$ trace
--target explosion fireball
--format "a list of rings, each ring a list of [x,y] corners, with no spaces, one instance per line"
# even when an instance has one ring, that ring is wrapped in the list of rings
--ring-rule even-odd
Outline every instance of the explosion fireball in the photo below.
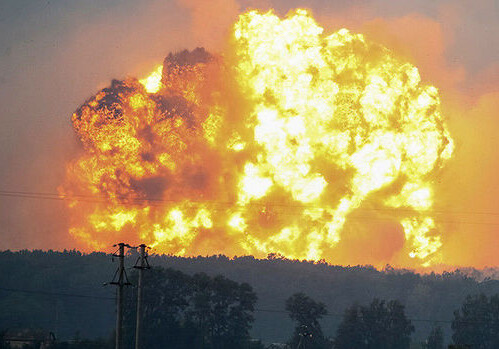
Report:
[[[306,10],[296,10],[283,20],[271,12],[252,11],[241,15],[233,27],[230,49],[219,57],[200,49],[170,55],[147,79],[116,81],[85,102],[72,116],[73,127],[83,146],[82,154],[68,165],[66,182],[59,189],[71,209],[71,233],[91,248],[102,249],[119,240],[147,243],[160,252],[182,255],[214,254],[267,256],[271,252],[291,258],[334,261],[335,250],[340,244],[352,212],[364,208],[382,208],[403,228],[405,253],[419,266],[439,262],[439,250],[442,245],[438,225],[431,213],[433,205],[433,179],[453,151],[453,143],[441,114],[437,88],[422,83],[417,68],[399,59],[387,49],[345,29],[327,35]]]

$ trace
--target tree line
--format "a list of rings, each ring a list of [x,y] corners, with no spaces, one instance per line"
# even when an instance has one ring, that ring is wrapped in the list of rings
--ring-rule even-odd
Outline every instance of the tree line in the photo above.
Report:
[[[286,342],[291,348],[334,347],[340,348],[341,342],[355,341],[366,344],[365,348],[376,348],[377,343],[391,341],[394,348],[407,342],[407,336],[413,347],[438,348],[439,343],[485,348],[498,347],[494,335],[497,324],[497,282],[492,280],[481,282],[459,272],[443,274],[418,275],[409,271],[377,270],[371,267],[338,267],[319,262],[292,261],[274,257],[262,260],[251,257],[228,258],[223,256],[189,258],[152,256],[151,265],[169,265],[175,268],[159,268],[144,273],[154,288],[145,290],[145,326],[153,329],[150,337],[144,332],[144,338],[156,338],[153,342],[178,342],[177,347],[236,348],[258,348],[262,345],[255,337],[265,343]],[[0,273],[0,329],[15,328],[45,328],[56,332],[61,346],[102,347],[112,339],[95,341],[91,339],[109,336],[115,323],[114,287],[101,287],[112,275],[115,267],[105,253],[82,254],[76,251],[58,252],[26,251],[14,252],[0,252],[0,270],[9,271]],[[127,288],[127,311],[125,319],[129,343],[133,342],[135,287]],[[91,296],[95,298],[70,298],[70,294]],[[28,293],[6,291],[1,288],[32,291]],[[414,302],[420,305],[420,313],[414,312]],[[314,309],[310,315],[302,309]],[[270,339],[268,333],[280,333]],[[392,337],[404,333],[405,337]],[[388,329],[386,333],[377,329]],[[436,323],[430,320],[444,320]]]
[[[262,342],[251,338],[250,331],[253,321],[257,294],[248,283],[239,283],[222,276],[211,277],[203,273],[191,275],[175,270],[156,267],[146,273],[144,278],[143,331],[143,347],[153,349],[167,348],[178,349],[198,348],[211,349],[266,349]],[[320,320],[329,314],[325,305],[303,293],[295,293],[285,301],[285,311],[295,324],[295,328],[286,344],[289,349],[409,349],[411,345],[411,336],[415,328],[412,320],[406,316],[403,304],[396,300],[373,299],[368,305],[353,304],[344,311],[341,322],[334,337],[329,337],[323,333]],[[491,297],[481,294],[467,297],[460,308],[454,312],[452,327],[454,331],[452,338],[456,348],[499,349],[499,293]],[[136,290],[132,289],[126,298],[124,319],[127,348],[133,348],[136,312]],[[53,344],[50,349],[78,349],[82,348],[111,349],[114,345],[112,338],[108,340],[83,340],[79,339]],[[435,326],[424,343],[419,347],[426,349],[443,349],[445,345],[441,326]],[[1,349],[9,347],[4,342]],[[133,273],[132,282],[137,277]]]
[[[176,270],[156,267],[144,273],[143,329],[142,342],[143,347],[152,349],[169,348],[175,349],[188,348],[224,349],[235,348],[259,348],[258,343],[252,343],[249,331],[254,320],[253,314],[257,297],[251,286],[246,283],[238,283],[219,275],[212,278],[202,272],[191,276]],[[126,338],[129,347],[133,347],[136,312],[136,290],[129,292],[125,304],[126,311],[124,318]]]
[[[315,301],[303,293],[299,293],[290,297],[286,302],[286,309],[296,325],[293,335],[289,343],[289,348],[328,349],[409,349],[411,345],[411,335],[415,328],[411,319],[407,318],[402,304],[396,300],[387,301],[375,299],[368,305],[353,304],[345,310],[339,327],[334,338],[327,338],[323,333],[319,320],[328,313],[324,304]],[[453,343],[449,348],[474,349],[490,349],[499,348],[499,294],[489,297],[481,294],[467,296],[460,309],[455,311],[452,323],[453,333],[452,337]],[[421,345],[421,349],[444,349],[444,338],[441,326],[435,325],[425,341]]]

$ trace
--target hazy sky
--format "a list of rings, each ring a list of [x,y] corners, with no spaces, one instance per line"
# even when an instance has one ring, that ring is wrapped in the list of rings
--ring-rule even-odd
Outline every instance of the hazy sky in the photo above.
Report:
[[[282,15],[294,7],[305,7],[311,9],[319,23],[332,32],[344,26],[363,33],[393,49],[419,67],[424,80],[436,85],[441,91],[444,111],[456,144],[456,155],[439,183],[440,204],[445,210],[463,213],[450,215],[445,219],[449,224],[444,250],[450,261],[462,264],[499,264],[499,241],[497,231],[499,227],[499,187],[496,183],[499,173],[497,129],[499,122],[499,0],[371,0],[319,0],[309,1],[287,0],[216,0],[212,1],[190,0],[78,0],[0,0],[0,7],[0,154],[0,190],[11,191],[56,193],[64,175],[64,164],[79,150],[70,125],[70,114],[87,98],[114,79],[130,75],[143,76],[170,51],[201,46],[214,50],[223,49],[227,31],[239,12],[249,8],[275,9]],[[67,233],[66,214],[62,202],[0,196],[0,248],[60,248],[76,246]],[[471,252],[455,252],[464,243]]]

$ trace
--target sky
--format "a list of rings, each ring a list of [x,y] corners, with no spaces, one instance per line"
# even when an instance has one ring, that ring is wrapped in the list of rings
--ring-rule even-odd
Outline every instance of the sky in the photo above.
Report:
[[[499,165],[497,133],[499,122],[499,1],[487,0],[383,0],[317,0],[309,1],[287,0],[162,0],[82,0],[76,1],[54,0],[1,0],[0,5],[0,180],[0,191],[46,193],[56,193],[64,178],[64,165],[80,151],[69,120],[72,112],[90,96],[110,83],[113,78],[122,79],[128,76],[144,76],[170,52],[203,46],[212,51],[223,51],[230,26],[241,12],[251,8],[267,10],[272,8],[283,17],[291,9],[298,7],[308,8],[328,33],[346,27],[386,46],[418,67],[424,81],[433,84],[440,90],[443,112],[456,145],[455,156],[447,165],[438,180],[436,205],[445,228],[443,252],[449,265],[499,266],[499,187],[497,183]],[[78,247],[77,243],[67,234],[68,214],[62,202],[4,196],[0,196],[0,249],[48,248],[57,249]],[[359,255],[358,263],[365,263]]]

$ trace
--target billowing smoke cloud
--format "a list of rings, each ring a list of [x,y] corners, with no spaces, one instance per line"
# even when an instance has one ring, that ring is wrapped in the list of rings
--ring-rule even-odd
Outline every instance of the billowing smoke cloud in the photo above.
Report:
[[[144,241],[161,252],[192,255],[201,253],[252,254],[258,256],[277,253],[293,258],[322,259],[337,263],[336,254],[343,249],[343,236],[349,234],[351,215],[360,209],[385,207],[392,213],[388,215],[403,228],[405,257],[388,256],[389,261],[400,263],[410,257],[415,265],[440,262],[441,236],[431,210],[433,203],[433,180],[453,151],[453,143],[440,110],[437,89],[422,83],[417,68],[395,57],[386,49],[344,29],[331,34],[323,34],[323,30],[306,11],[298,10],[282,20],[270,13],[249,12],[241,16],[233,28],[233,42],[223,57],[212,56],[202,49],[167,56],[162,67],[145,80],[115,81],[81,106],[71,118],[86,152],[68,167],[68,180],[62,191],[74,213],[71,233],[95,249],[111,244],[113,240]],[[80,196],[105,198],[106,202],[89,207],[78,203]],[[365,222],[359,230],[370,231]]]
[[[202,2],[179,2],[175,5],[158,1],[134,2],[102,9],[80,7],[57,9],[50,6],[27,12],[7,3],[7,9],[0,12],[7,20],[0,21],[0,38],[5,49],[0,57],[0,108],[3,124],[0,140],[3,148],[1,177],[4,188],[36,192],[52,192],[63,179],[63,164],[75,154],[67,116],[98,87],[105,87],[112,78],[123,78],[128,74],[141,76],[170,51],[201,45],[219,49],[223,46],[225,31],[221,28],[213,38],[203,34]],[[422,80],[438,87],[442,102],[442,114],[446,116],[449,129],[456,146],[453,158],[447,162],[434,186],[436,222],[442,226],[442,264],[498,265],[498,257],[495,253],[495,228],[499,221],[493,213],[498,205],[495,192],[497,139],[491,133],[497,126],[498,47],[497,6],[494,1],[443,1],[399,1],[389,5],[385,2],[319,1],[306,2],[329,33],[345,27],[365,34],[370,41],[379,42],[419,68]],[[42,247],[82,247],[69,239],[67,221],[59,202],[4,198],[1,203],[2,248]],[[334,256],[339,263],[367,263],[378,264],[397,260],[396,253],[402,249],[405,236],[397,223],[373,217],[370,221],[373,234],[352,226],[349,234],[343,234],[344,248]],[[232,1],[221,22],[230,25],[235,9],[243,10],[247,7],[276,8],[281,15],[300,4],[295,1]],[[216,13],[206,10],[206,23],[218,23]],[[134,183],[138,187],[151,188],[169,186],[159,183]],[[72,16],[67,27],[50,17],[67,18],[71,11]],[[361,222],[370,212],[351,222]],[[200,171],[190,169],[191,178]]]

